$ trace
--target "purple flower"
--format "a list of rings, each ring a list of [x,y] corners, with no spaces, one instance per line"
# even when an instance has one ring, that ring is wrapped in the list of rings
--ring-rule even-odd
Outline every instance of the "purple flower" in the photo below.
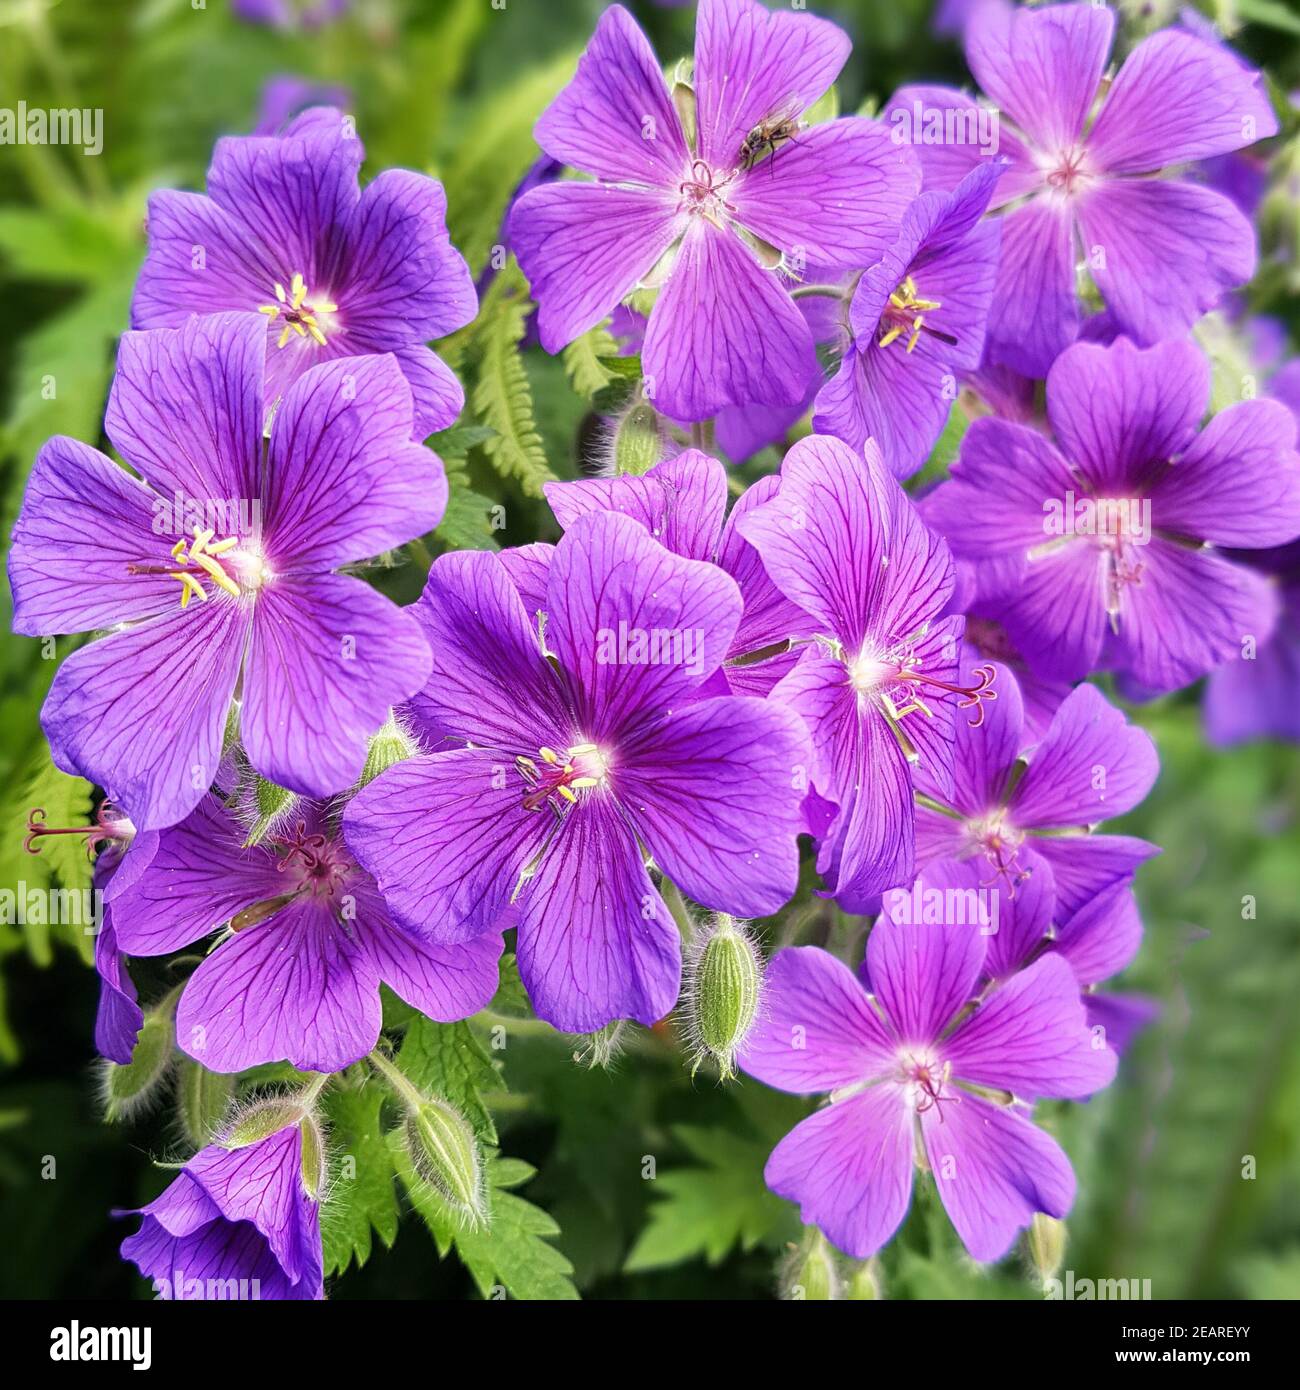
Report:
[[[313,30],[337,20],[348,10],[353,0],[232,0],[232,10],[238,18],[250,23],[262,24],[285,30],[297,28]]]
[[[673,1008],[680,982],[680,932],[648,872],[646,857],[686,895],[709,909],[752,918],[777,911],[797,885],[802,770],[809,758],[805,732],[796,714],[772,701],[711,693],[742,616],[737,583],[717,566],[673,555],[626,515],[598,512],[575,518],[548,560],[542,623],[532,622],[502,555],[460,551],[436,559],[418,609],[430,635],[435,670],[416,704],[449,746],[394,766],[359,793],[344,818],[349,843],[403,921],[442,940],[467,940],[517,914],[519,966],[537,1013],[560,1029],[586,1033],[622,1017],[652,1024]]]
[[[1025,11],[997,5],[977,6],[966,28],[966,54],[973,73],[1002,114],[996,151],[1011,162],[998,187],[997,203],[1016,208],[1006,214],[1000,271],[988,333],[990,357],[1027,375],[1043,377],[1056,355],[1077,337],[1080,318],[1075,262],[1082,245],[1085,265],[1123,331],[1144,345],[1181,334],[1226,291],[1249,280],[1256,262],[1255,235],[1247,219],[1225,195],[1192,181],[1148,177],[1163,170],[1235,151],[1278,132],[1277,122],[1258,74],[1242,67],[1233,54],[1182,30],[1154,33],[1135,47],[1089,121],[1113,42],[1114,14],[1100,5],[1070,4]],[[951,188],[988,150],[970,136],[982,114],[970,96],[938,87],[906,87],[894,95],[888,117],[898,131],[910,131],[930,188]],[[943,123],[945,138],[935,143],[926,136],[924,122]]]
[[[338,810],[312,802],[297,802],[257,846],[244,846],[248,826],[215,796],[208,796],[183,823],[161,833],[153,860],[134,882],[113,893],[112,906],[119,944],[129,955],[156,956],[183,949],[229,922],[232,931],[204,959],[185,986],[176,1013],[177,1044],[211,1071],[231,1072],[284,1059],[303,1069],[336,1072],[373,1049],[381,1028],[379,985],[386,984],[412,1007],[439,1021],[461,1020],[485,1006],[496,990],[501,942],[497,932],[453,948],[430,942],[394,923],[373,879],[357,865],[338,830]]]
[[[1300,459],[1295,452],[1296,422],[1276,401],[1248,400],[1225,409],[1197,434],[1209,400],[1209,364],[1191,342],[1165,343],[1143,351],[1122,338],[1108,348],[1081,342],[1060,355],[1047,380],[1047,409],[1056,443],[1024,425],[984,417],[969,428],[951,478],[925,500],[924,515],[945,534],[958,557],[1003,563],[996,615],[1031,663],[1044,675],[1073,680],[1102,667],[1123,673],[1125,688],[1138,697],[1178,689],[1241,652],[1246,641],[1264,642],[1274,625],[1277,597],[1263,577],[1216,552],[1218,546],[1261,548],[1284,543],[1300,533]]]
[[[1272,635],[1250,655],[1230,662],[1211,674],[1205,693],[1206,734],[1215,746],[1227,747],[1256,738],[1276,738],[1300,743],[1300,543],[1272,550],[1238,555],[1276,587],[1280,612]]]
[[[955,686],[963,619],[941,616],[953,589],[953,567],[945,542],[929,530],[869,443],[865,460],[836,438],[812,436],[797,443],[785,457],[776,498],[744,515],[737,528],[759,553],[771,579],[811,620],[800,636],[813,639],[796,667],[771,695],[800,712],[813,738],[813,790],[834,811],[822,836],[818,866],[830,892],[847,911],[868,911],[876,894],[913,878],[912,764],[921,760],[944,783],[948,777],[957,702],[978,706],[982,694]]]
[[[267,80],[262,89],[258,118],[252,133],[256,136],[279,136],[291,122],[311,108],[325,106],[346,109],[352,102],[346,89],[290,75],[278,75]]]
[[[156,191],[148,202],[149,249],[132,300],[132,327],[150,329],[182,325],[190,315],[243,310],[263,313],[267,341],[265,402],[268,409],[308,368],[331,359],[392,352],[407,376],[416,403],[412,431],[419,439],[454,422],[463,405],[463,389],[454,374],[425,344],[471,321],[478,306],[467,265],[447,239],[444,190],[437,181],[403,169],[386,170],[359,192],[357,174],[365,152],[349,118],[332,108],[315,108],[296,118],[281,136],[226,137],[217,142],[207,178],[208,196],[172,190]]]
[[[922,799],[916,813],[917,859],[924,868],[945,859],[969,866],[968,884],[999,888],[1002,904],[1019,902],[1028,941],[1036,940],[1036,927],[1054,920],[1059,924],[1089,906],[1099,893],[1130,877],[1137,865],[1158,851],[1150,844],[1130,837],[1089,833],[1098,823],[1127,813],[1146,796],[1158,772],[1158,757],[1149,734],[1127,722],[1093,685],[1080,685],[1062,703],[1046,732],[1035,744],[1026,736],[1019,687],[1004,668],[996,678],[997,699],[987,705],[982,725],[959,727],[953,750],[951,780],[946,787],[922,769],[916,780]],[[1009,970],[1025,958],[1013,927],[990,951],[990,963]],[[1105,977],[1087,969],[1082,982],[1090,985]]]
[[[323,1294],[319,1207],[304,1183],[303,1135],[299,1124],[291,1124],[266,1138],[236,1149],[214,1144],[198,1152],[159,1198],[139,1210],[140,1230],[123,1242],[120,1253],[153,1282],[156,1295],[164,1299],[320,1299]]]
[[[959,374],[973,373],[980,365],[998,263],[1000,223],[980,220],[1002,168],[996,163],[974,169],[953,194],[923,193],[907,212],[899,239],[883,258],[862,273],[849,308],[849,335],[836,376],[818,393],[812,422],[819,433],[834,434],[861,452],[868,438],[874,439],[892,473],[906,479],[924,464],[948,417],[957,394]]]
[[[736,694],[767,695],[777,681],[791,669],[798,657],[789,650],[790,637],[806,628],[808,620],[772,583],[756,551],[740,534],[739,520],[776,495],[779,479],[767,476],[745,491],[724,521],[727,496],[726,470],[719,461],[693,449],[651,468],[646,474],[546,484],[545,493],[558,522],[567,530],[579,517],[594,511],[615,511],[639,521],[664,547],[688,559],[713,561],[736,581],[743,603],[742,617],[724,659],[725,688]]]
[[[986,939],[970,926],[896,924],[882,917],[867,940],[868,992],[845,964],[815,947],[782,950],[767,971],[763,1017],[739,1055],[742,1068],[769,1085],[795,1093],[831,1092],[830,1104],[799,1124],[773,1151],[764,1174],[770,1189],[801,1205],[801,1218],[854,1258],[867,1258],[888,1242],[907,1212],[916,1164],[927,1164],[959,1236],[975,1260],[998,1260],[1037,1211],[1064,1218],[1072,1205],[1076,1184],[1066,1154],[1029,1119],[1032,1103],[1042,1098],[1084,1098],[1110,1083],[1116,1055],[1090,1038],[1075,977],[1062,959],[1044,958],[991,992],[979,993]]]
[[[751,0],[702,0],[698,13],[693,99],[696,131],[689,137],[647,39],[621,5],[606,9],[574,79],[544,113],[534,133],[547,154],[595,177],[532,190],[517,203],[510,223],[511,243],[538,299],[541,343],[552,353],[597,324],[638,287],[661,287],[647,331],[642,365],[658,408],[671,419],[702,420],[729,404],[796,405],[802,398],[815,361],[810,329],[786,290],[786,278],[813,264],[854,268],[876,261],[895,237],[903,211],[920,183],[914,158],[876,122],[851,117],[803,129],[799,119],[832,84],[849,54],[849,38],[834,25],[812,16],[770,12]]]
[[[351,786],[363,768],[367,736],[383,722],[389,707],[418,689],[429,669],[426,643],[415,620],[359,579],[333,573],[432,530],[443,512],[447,487],[437,457],[411,441],[411,396],[405,379],[391,355],[341,360],[314,367],[291,388],[276,414],[271,440],[263,454],[265,330],[255,314],[196,317],[179,329],[124,335],[104,428],[144,483],[87,445],[59,435],[42,447],[29,481],[8,562],[16,632],[33,635],[113,628],[111,634],[75,652],[61,665],[41,713],[56,764],[109,789],[141,830],[166,827],[194,809],[215,777],[237,689],[241,736],[253,765],[270,780],[305,794],[327,796]]]

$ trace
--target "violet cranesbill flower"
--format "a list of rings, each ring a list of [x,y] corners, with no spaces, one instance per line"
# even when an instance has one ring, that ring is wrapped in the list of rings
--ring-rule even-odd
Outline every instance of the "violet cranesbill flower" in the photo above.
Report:
[[[956,685],[963,619],[943,614],[953,587],[953,565],[944,541],[926,527],[870,442],[864,457],[832,437],[812,436],[797,443],[785,457],[776,498],[742,516],[737,529],[756,549],[776,586],[812,619],[803,635],[812,640],[795,668],[770,696],[801,713],[813,739],[813,791],[836,809],[821,842],[818,866],[830,892],[847,911],[866,911],[880,890],[910,881],[913,875],[913,763],[921,760],[945,783],[950,774],[952,733],[958,707],[977,711],[992,694],[982,673],[968,689]]]
[[[817,1225],[836,1246],[857,1259],[871,1256],[891,1238],[908,1210],[916,1165],[928,1169],[959,1236],[976,1261],[998,1260],[1037,1211],[1062,1218],[1072,1206],[1076,1183],[1065,1152],[1029,1119],[1031,1103],[1043,1098],[1083,1098],[1104,1088],[1115,1075],[1116,1056],[1089,1035],[1076,979],[1063,959],[1043,958],[989,993],[979,994],[986,938],[970,926],[931,924],[901,926],[881,917],[868,937],[865,988],[846,965],[817,947],[786,949],[774,956],[766,974],[763,1014],[739,1054],[742,1069],[769,1085],[797,1094],[830,1092],[830,1104],[802,1122],[776,1146],[765,1168],[766,1183],[778,1194],[800,1204],[803,1222]]]
[[[373,1049],[381,1027],[379,985],[386,984],[408,1004],[437,1021],[458,1021],[485,1006],[497,988],[500,935],[491,932],[456,948],[435,944],[396,924],[374,882],[349,853],[338,827],[338,808],[307,800],[296,802],[256,846],[246,846],[247,821],[210,794],[183,822],[161,833],[153,859],[134,881],[112,892],[111,903],[119,946],[130,956],[157,956],[180,950],[229,923],[230,930],[186,982],[176,1013],[177,1045],[213,1072],[233,1072],[284,1059],[305,1070],[336,1072]]]
[[[988,332],[989,356],[1027,375],[1043,377],[1056,355],[1076,338],[1080,320],[1075,261],[1080,257],[1123,332],[1144,344],[1180,335],[1226,291],[1251,279],[1257,255],[1253,228],[1228,197],[1196,182],[1150,175],[1240,149],[1277,132],[1277,121],[1257,73],[1244,68],[1231,53],[1182,30],[1161,31],[1140,42],[1096,103],[1114,33],[1114,13],[1097,4],[1067,4],[1020,10],[998,5],[977,5],[965,30],[970,69],[1001,114],[990,138],[982,138],[994,116],[965,94],[939,87],[905,86],[891,99],[886,118],[916,146],[929,188],[953,188],[974,164],[994,153],[1011,161],[998,186],[995,205],[1006,206],[1001,265]]]
[[[924,516],[942,531],[958,557],[1013,565],[1013,582],[1000,586],[995,615],[1030,662],[1046,675],[1075,680],[1098,668],[1115,669],[1138,698],[1177,689],[1268,637],[1276,618],[1277,596],[1263,576],[1219,554],[1218,547],[1262,548],[1283,544],[1300,535],[1300,469],[1294,417],[1276,400],[1246,400],[1223,410],[1198,434],[1211,394],[1208,362],[1191,342],[1170,342],[1141,351],[1123,338],[1108,347],[1080,342],[1061,355],[1047,378],[1047,409],[1055,443],[1029,427],[991,418],[979,419],[968,429],[950,479],[924,499]]]
[[[1127,813],[1145,797],[1158,773],[1158,756],[1149,734],[1133,725],[1093,685],[1080,685],[1063,701],[1046,732],[1035,742],[1026,736],[1020,692],[1011,672],[999,667],[995,682],[998,693],[979,728],[959,725],[952,752],[952,776],[947,790],[923,768],[917,772],[916,856],[923,869],[941,859],[971,864],[974,884],[999,889],[1003,904],[1030,893],[1040,895],[1049,919],[1061,924],[1116,882],[1128,880],[1138,865],[1158,851],[1154,846],[1133,837],[1092,833],[1097,824]]]
[[[915,159],[876,121],[847,117],[804,129],[800,118],[836,80],[851,46],[841,29],[814,16],[769,11],[752,0],[700,0],[692,91],[670,91],[646,38],[624,7],[607,8],[572,81],[541,116],[534,134],[547,154],[593,177],[594,182],[567,181],[532,190],[515,204],[509,240],[537,298],[542,345],[552,353],[599,323],[637,288],[658,288],[641,362],[657,408],[671,419],[701,421],[728,404],[792,405],[801,400],[815,361],[811,333],[785,286],[811,264],[857,269],[876,260],[895,237],[902,213],[920,184]],[[679,107],[694,108],[685,128]]]
[[[908,208],[898,240],[879,261],[862,271],[848,309],[848,334],[837,375],[818,392],[812,420],[817,433],[833,434],[860,451],[868,438],[874,439],[893,475],[905,479],[922,466],[942,431],[957,394],[959,376],[973,372],[980,366],[997,268],[1001,228],[997,221],[981,220],[1002,168],[992,163],[973,170],[952,194],[925,192]]]
[[[138,1212],[142,1219],[139,1231],[122,1242],[121,1253],[152,1282],[157,1297],[172,1301],[207,1299],[309,1300],[323,1298],[322,1257],[318,1199],[308,1188],[309,1181],[320,1187],[316,1175],[305,1178],[304,1162],[320,1164],[305,1147],[301,1125],[290,1124],[265,1138],[236,1148],[213,1143],[196,1154],[161,1195]]]
[[[693,448],[648,470],[645,474],[545,484],[544,492],[556,518],[566,530],[577,518],[593,511],[615,511],[639,521],[664,547],[688,559],[714,562],[737,582],[744,604],[741,619],[724,660],[725,690],[764,697],[793,666],[798,655],[790,650],[791,639],[807,630],[808,618],[773,585],[755,549],[740,534],[738,523],[749,511],[774,497],[780,482],[774,475],[761,479],[743,493],[724,520],[728,489],[725,467],[717,460]]]
[[[1270,638],[1249,655],[1233,660],[1211,674],[1205,692],[1204,710],[1207,736],[1215,746],[1226,747],[1257,738],[1277,738],[1300,743],[1300,542],[1271,550],[1236,554],[1275,584],[1279,603],[1278,620]]]
[[[392,352],[408,378],[415,402],[413,433],[420,439],[453,423],[464,404],[459,380],[426,344],[468,323],[477,311],[477,299],[467,266],[445,231],[445,194],[438,181],[407,170],[387,169],[360,191],[356,177],[365,151],[348,117],[333,108],[315,108],[300,115],[278,136],[225,137],[217,142],[207,177],[208,196],[166,189],[151,194],[148,210],[149,249],[132,300],[132,327],[146,329],[179,326],[192,314],[242,310],[264,314],[268,409],[312,365],[338,358]]]
[[[796,889],[803,781],[811,754],[799,716],[770,700],[710,693],[742,616],[736,581],[716,566],[673,555],[629,517],[600,511],[574,520],[550,556],[543,623],[532,621],[506,567],[494,553],[458,552],[437,558],[419,606],[434,651],[434,671],[418,702],[423,715],[446,734],[445,749],[409,759],[381,774],[352,800],[344,820],[348,841],[402,920],[440,940],[464,940],[497,928],[512,906],[518,919],[518,966],[538,1014],[560,1029],[586,1033],[622,1017],[652,1024],[674,1007],[680,982],[680,931],[648,872],[646,857],[685,894],[708,909],[751,918],[777,911]]]
[[[232,0],[232,9],[237,17],[249,23],[262,24],[285,30],[299,29],[315,30],[342,17],[351,6],[353,0]]]
[[[263,450],[265,330],[257,315],[197,316],[182,328],[124,335],[105,422],[108,437],[146,483],[84,444],[60,435],[43,446],[29,479],[8,562],[16,631],[30,636],[114,628],[61,664],[41,716],[56,764],[107,788],[141,830],[173,825],[197,804],[216,776],[233,700],[238,693],[240,734],[252,763],[267,779],[305,794],[328,796],[353,784],[363,767],[368,735],[382,724],[389,708],[421,686],[430,664],[417,621],[361,580],[334,573],[433,529],[442,515],[447,488],[437,456],[411,441],[411,392],[393,356],[324,362],[298,380],[279,408],[269,445]]]

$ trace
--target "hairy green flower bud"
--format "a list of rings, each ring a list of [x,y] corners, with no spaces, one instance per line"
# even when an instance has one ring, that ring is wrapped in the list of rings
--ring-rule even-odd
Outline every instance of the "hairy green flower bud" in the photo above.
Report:
[[[245,848],[259,844],[275,826],[290,814],[299,799],[299,795],[254,774],[253,800],[256,810],[256,817],[244,843]]]
[[[745,925],[721,913],[697,933],[687,950],[684,996],[686,1003],[688,1030],[693,1049],[692,1076],[707,1056],[715,1060],[723,1081],[735,1077],[735,1057],[757,1018],[763,978],[763,961]]]
[[[1039,1278],[1045,1283],[1056,1275],[1063,1262],[1069,1232],[1064,1222],[1040,1212],[1035,1214],[1028,1230],[1026,1243],[1030,1260]]]
[[[415,742],[398,723],[391,710],[383,726],[370,740],[366,759],[359,783],[364,786],[392,766],[413,756],[417,750]]]
[[[849,1274],[845,1285],[844,1298],[854,1301],[874,1301],[882,1298],[882,1286],[878,1261],[874,1257],[866,1261],[856,1265]]]
[[[819,1230],[810,1229],[799,1246],[793,1247],[783,1266],[780,1281],[780,1297],[790,1301],[829,1301],[841,1299],[843,1295],[835,1255]]]
[[[487,1225],[486,1193],[482,1155],[477,1139],[470,1125],[457,1110],[441,1098],[433,1097],[408,1110],[405,1126],[406,1147],[416,1174],[454,1209],[472,1229]]]
[[[110,1122],[129,1120],[146,1111],[156,1099],[170,1071],[175,1058],[174,1045],[174,1019],[171,1007],[165,1006],[146,1013],[129,1064],[104,1061],[102,1075],[102,1094],[105,1116]]]
[[[182,1056],[179,1062],[176,1085],[177,1112],[182,1131],[192,1147],[198,1149],[207,1146],[221,1129],[234,1091],[234,1076],[211,1072],[192,1059]]]
[[[638,398],[614,424],[612,453],[615,474],[643,475],[665,456],[666,444],[660,419],[652,404],[645,400]]]
[[[220,1140],[224,1147],[231,1149],[246,1147],[259,1142],[289,1126],[303,1121],[307,1113],[299,1102],[289,1096],[275,1096],[255,1101],[237,1113]]]
[[[318,1201],[326,1180],[326,1158],[324,1137],[314,1115],[304,1114],[300,1122],[302,1138],[301,1151],[301,1171],[304,1188],[310,1198]]]

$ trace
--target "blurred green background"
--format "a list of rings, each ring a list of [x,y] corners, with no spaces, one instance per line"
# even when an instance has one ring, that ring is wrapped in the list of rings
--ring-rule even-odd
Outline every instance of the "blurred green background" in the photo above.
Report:
[[[105,112],[102,156],[38,146],[0,146],[0,500],[7,536],[35,450],[54,432],[97,443],[116,339],[126,324],[147,192],[160,185],[200,189],[213,139],[254,128],[265,82],[284,73],[347,88],[368,155],[364,178],[393,163],[424,170],[446,181],[452,237],[481,272],[511,192],[536,155],[531,122],[566,79],[603,6],[598,0],[357,0],[345,21],[308,33],[239,23],[224,0],[0,0],[0,105],[100,107]],[[1195,690],[1135,711],[1159,743],[1163,771],[1152,797],[1121,826],[1165,847],[1139,874],[1147,942],[1121,986],[1159,1000],[1161,1017],[1133,1046],[1114,1088],[1084,1107],[1042,1107],[1041,1119],[1066,1143],[1081,1179],[1065,1265],[1079,1278],[1150,1278],[1155,1296],[1300,1297],[1300,759],[1295,748],[1256,745],[1226,755],[1205,747]],[[808,1107],[749,1082],[722,1091],[702,1074],[692,1085],[671,1032],[641,1033],[608,1073],[573,1065],[571,1044],[526,1021],[511,1025],[497,1118],[506,1152],[537,1167],[525,1193],[560,1225],[554,1238],[585,1297],[751,1298],[774,1293],[776,1260],[800,1232],[794,1210],[764,1191],[760,1169],[773,1143]],[[178,1152],[166,1105],[139,1125],[108,1128],[99,1119],[91,1032],[96,995],[89,940],[75,928],[0,927],[0,1296],[139,1296],[146,1288],[115,1254],[123,1230],[107,1214],[159,1190],[148,1160]],[[424,546],[516,543],[554,535],[537,490],[541,476],[574,476],[599,432],[584,396],[582,366],[526,348],[519,360],[532,435],[499,445],[487,351],[469,332],[445,351],[470,369],[467,424],[441,442],[460,509]],[[0,886],[80,881],[87,868],[76,847],[23,855],[27,808],[43,804],[52,823],[74,823],[89,807],[87,787],[50,773],[37,715],[55,665],[37,641],[7,635],[0,635]],[[850,112],[907,80],[967,81],[959,47],[932,32],[928,0],[829,0],[812,6],[850,30],[856,49],[839,84],[840,109]],[[922,1199],[877,1271],[886,1297],[1037,1298],[1022,1260],[981,1272],[961,1256],[934,1203]],[[337,1297],[461,1297],[472,1293],[470,1278],[407,1217],[398,1241],[334,1284]],[[1300,87],[1300,22],[1292,5],[1243,0],[1227,8],[1247,24],[1233,39],[1285,92]],[[665,63],[691,50],[693,11],[642,3],[632,4]],[[1265,262],[1251,304],[1300,327],[1292,266]],[[382,576],[384,588],[409,601],[425,572],[418,563]],[[1130,38],[1175,9],[1143,3],[1128,15]],[[485,534],[483,506],[504,506],[505,534]],[[517,304],[507,337],[522,333],[524,305]],[[657,1161],[656,1181],[642,1179],[645,1155]],[[748,474],[775,466],[772,454],[749,465]]]

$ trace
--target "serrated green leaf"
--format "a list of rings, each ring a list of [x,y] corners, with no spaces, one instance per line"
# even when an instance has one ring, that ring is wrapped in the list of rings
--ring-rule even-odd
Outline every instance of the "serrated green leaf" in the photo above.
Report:
[[[354,1086],[343,1084],[330,1089],[323,1098],[323,1108],[329,1123],[329,1175],[326,1200],[320,1209],[325,1275],[341,1274],[354,1264],[359,1268],[370,1258],[375,1234],[387,1249],[396,1239],[400,1218],[392,1155],[386,1138],[381,1114],[386,1092],[377,1084]]]
[[[83,836],[49,836],[39,841],[39,852],[31,855],[23,847],[29,815],[35,808],[44,811],[43,824],[58,828],[87,826],[91,819],[91,784],[63,773],[54,766],[43,741],[0,805],[0,882],[16,891],[20,883],[30,890],[76,894],[76,899],[51,899],[51,911],[44,914],[46,921],[20,923],[30,957],[37,965],[46,966],[53,960],[52,943],[56,938],[75,948],[87,964],[93,957],[93,922],[85,919],[86,892],[91,885],[91,866]],[[66,920],[52,923],[47,919],[56,914]],[[65,902],[76,911],[63,911]]]
[[[408,1027],[396,1059],[397,1065],[416,1087],[426,1094],[438,1096],[452,1104],[471,1125],[482,1142],[493,1146],[497,1141],[496,1127],[481,1094],[502,1090],[500,1072],[465,1022],[441,1024],[420,1015]]]
[[[562,358],[566,374],[575,391],[590,403],[616,380],[616,375],[606,361],[617,360],[618,346],[610,334],[607,321],[578,337],[562,350]]]
[[[654,1179],[654,1189],[660,1198],[651,1206],[649,1220],[623,1265],[628,1272],[662,1268],[703,1256],[711,1266],[719,1263],[737,1246],[748,1252],[761,1243],[773,1243],[790,1222],[790,1208],[766,1187],[762,1174],[771,1144],[723,1129],[677,1126],[672,1132],[681,1144],[704,1165],[670,1170]]]
[[[474,326],[473,344],[478,356],[476,379],[470,397],[475,418],[494,432],[482,444],[484,454],[499,474],[517,480],[527,496],[542,497],[543,484],[554,479],[536,423],[532,390],[519,350],[531,304],[525,292],[522,275],[513,261],[494,280],[483,300],[478,322]]]
[[[569,1277],[573,1265],[548,1239],[561,1233],[557,1224],[545,1211],[509,1190],[532,1179],[536,1170],[522,1160],[494,1157],[487,1166],[490,1219],[487,1229],[467,1229],[445,1200],[415,1177],[404,1149],[393,1144],[396,1166],[412,1202],[433,1235],[440,1253],[455,1249],[483,1298],[500,1298],[503,1292],[524,1301],[576,1300],[580,1295]]]

